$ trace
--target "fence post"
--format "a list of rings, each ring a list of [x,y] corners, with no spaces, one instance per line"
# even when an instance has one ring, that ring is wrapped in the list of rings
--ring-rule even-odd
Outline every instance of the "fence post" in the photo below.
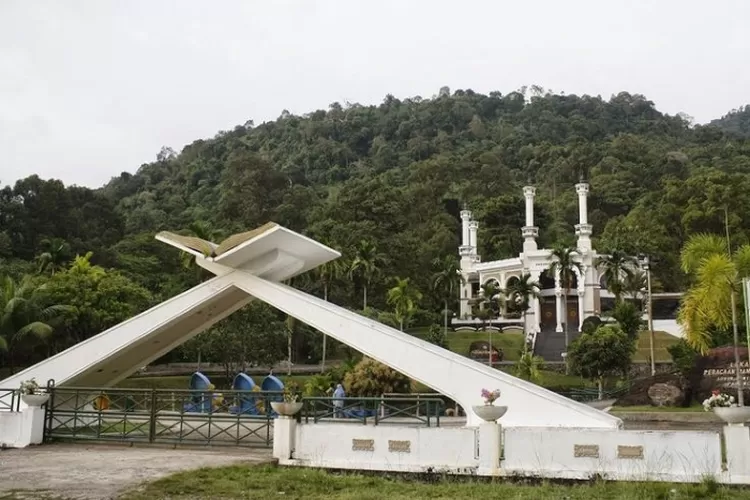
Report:
[[[149,443],[153,443],[155,439],[156,429],[156,405],[157,401],[156,394],[156,390],[154,387],[151,391],[150,411],[149,424]]]

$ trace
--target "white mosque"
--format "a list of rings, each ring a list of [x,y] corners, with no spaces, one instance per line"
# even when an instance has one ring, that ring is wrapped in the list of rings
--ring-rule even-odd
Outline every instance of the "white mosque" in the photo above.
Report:
[[[494,281],[498,288],[504,289],[514,280],[527,273],[541,286],[541,297],[533,301],[526,315],[526,333],[534,342],[540,334],[559,337],[567,321],[569,332],[579,332],[586,317],[600,316],[602,300],[613,299],[613,295],[604,287],[601,270],[596,267],[598,254],[591,244],[592,226],[588,221],[587,199],[589,191],[589,184],[582,182],[575,185],[579,203],[579,223],[575,225],[577,260],[581,264],[580,269],[574,269],[576,276],[566,299],[559,274],[552,276],[549,270],[552,259],[550,249],[539,249],[536,240],[540,231],[534,223],[534,202],[536,190],[532,185],[523,188],[525,200],[525,225],[521,230],[524,240],[522,253],[517,257],[483,262],[477,252],[478,221],[472,220],[472,213],[467,210],[461,211],[462,227],[462,244],[459,248],[461,274],[463,278],[460,300],[460,312],[453,322],[454,327],[476,326],[480,321],[472,316],[472,299],[480,298],[482,285]],[[668,311],[663,319],[655,319],[653,328],[679,335],[679,328],[674,320],[674,308],[667,306]],[[492,321],[496,325],[521,325],[519,317],[504,317],[501,309],[500,316]],[[671,300],[675,306],[680,294],[654,294],[652,299]]]

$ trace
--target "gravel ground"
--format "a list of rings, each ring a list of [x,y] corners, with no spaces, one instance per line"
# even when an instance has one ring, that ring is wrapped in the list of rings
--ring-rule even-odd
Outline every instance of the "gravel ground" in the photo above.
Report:
[[[88,445],[80,444],[61,444],[0,451],[0,499],[66,499],[97,500],[114,499],[124,491],[135,487],[144,482],[154,480],[180,471],[211,466],[224,466],[236,463],[249,463],[272,462],[270,449],[246,449],[230,447],[219,449],[181,449],[146,447],[133,447],[110,445]]]

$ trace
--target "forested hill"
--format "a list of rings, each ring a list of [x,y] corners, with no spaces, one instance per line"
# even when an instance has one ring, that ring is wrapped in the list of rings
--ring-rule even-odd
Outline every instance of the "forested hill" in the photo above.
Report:
[[[177,154],[167,148],[133,175],[124,173],[96,192],[32,177],[4,189],[0,198],[0,273],[18,274],[36,269],[33,258],[45,252],[62,261],[77,253],[94,252],[92,261],[118,270],[153,293],[155,299],[175,293],[197,279],[193,270],[183,268],[176,253],[152,239],[157,230],[190,228],[203,237],[215,237],[273,220],[342,250],[349,260],[362,239],[375,243],[384,263],[370,293],[373,306],[384,307],[384,292],[392,276],[409,277],[426,295],[424,307],[440,304],[429,295],[433,259],[456,254],[459,241],[458,211],[463,204],[471,208],[480,222],[480,252],[485,260],[518,254],[524,215],[521,187],[530,182],[538,187],[537,217],[542,245],[571,242],[578,212],[574,184],[583,176],[591,183],[589,208],[598,248],[650,253],[658,259],[654,271],[666,290],[680,287],[682,279],[675,257],[688,234],[703,231],[722,232],[724,206],[728,206],[732,236],[736,243],[749,242],[750,225],[750,140],[741,137],[726,117],[712,126],[691,126],[683,118],[662,114],[644,96],[622,93],[606,101],[597,97],[547,94],[526,102],[520,93],[485,95],[444,89],[433,99],[386,97],[379,106],[334,105],[301,117],[284,112],[277,120],[257,126],[250,122],[207,140],[197,140]],[[346,278],[330,288],[335,301],[356,307],[361,301]]]

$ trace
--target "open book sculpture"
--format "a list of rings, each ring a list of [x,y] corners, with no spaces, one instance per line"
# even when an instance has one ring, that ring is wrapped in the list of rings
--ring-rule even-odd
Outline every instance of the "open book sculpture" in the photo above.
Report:
[[[467,425],[478,425],[481,421],[471,408],[476,405],[480,388],[489,386],[500,389],[510,411],[502,418],[505,426],[618,428],[623,424],[619,419],[440,347],[283,284],[282,282],[339,257],[340,253],[318,242],[276,224],[268,223],[254,230],[233,235],[218,244],[200,239],[168,232],[159,233],[156,238],[195,256],[196,264],[217,276],[132,318],[0,382],[0,387],[12,388],[33,377],[39,380],[53,379],[57,386],[106,387],[115,384],[255,299],[262,301],[454,400],[467,411]],[[0,407],[5,402],[0,394]]]

